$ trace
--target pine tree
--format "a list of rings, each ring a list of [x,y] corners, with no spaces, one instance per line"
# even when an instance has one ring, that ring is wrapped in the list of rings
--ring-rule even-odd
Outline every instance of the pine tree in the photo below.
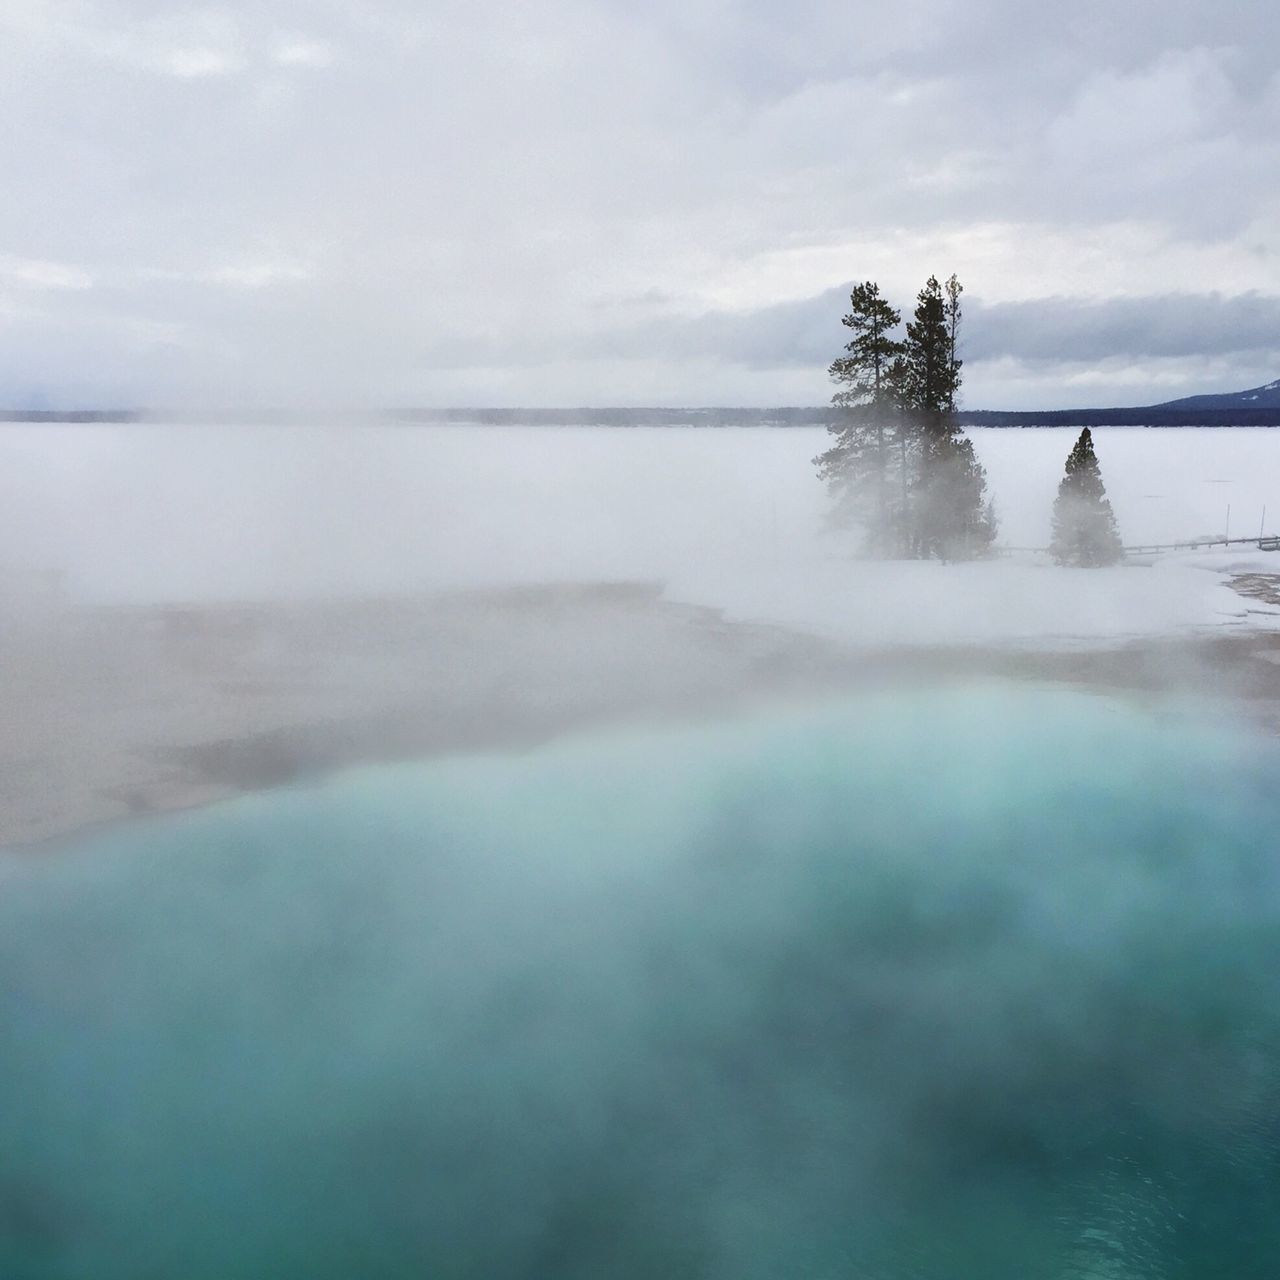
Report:
[[[962,312],[959,299],[964,289],[954,272],[945,284],[944,317],[948,332],[948,357],[950,393],[948,407],[953,413],[956,408],[956,398],[960,384],[960,372],[963,362],[958,357],[958,333]]]
[[[942,288],[936,276],[931,276],[919,294],[913,318],[907,325],[907,335],[904,349],[906,372],[906,390],[911,406],[920,418],[927,432],[936,435],[941,428],[940,417],[954,408],[959,384],[959,369],[954,359],[955,339]],[[958,304],[954,319],[958,328]]]
[[[840,388],[833,397],[832,446],[813,460],[836,501],[836,520],[860,523],[866,531],[868,548],[883,555],[951,559],[971,558],[988,553],[996,532],[995,508],[986,495],[986,474],[955,418],[963,363],[958,357],[962,286],[954,274],[943,285],[932,275],[921,291],[904,340],[894,336],[901,317],[871,281],[853,288],[850,312],[842,320],[854,335],[828,372]]]
[[[944,286],[932,275],[918,295],[914,317],[908,324],[902,364],[902,395],[918,440],[919,460],[910,525],[910,553],[924,558],[967,559],[987,554],[996,534],[994,506],[986,497],[986,474],[955,417],[963,363],[958,357],[962,286],[954,274]]]
[[[994,503],[987,497],[985,470],[977,459],[971,441],[958,433],[940,436],[932,445],[927,468],[922,474],[918,503],[918,530],[920,555],[948,560],[960,560],[978,558],[988,553],[998,531]]]
[[[906,457],[902,449],[894,450],[899,426],[892,370],[903,349],[903,343],[892,336],[900,321],[900,313],[881,296],[877,283],[869,281],[854,287],[850,295],[851,310],[841,321],[853,333],[843,355],[833,362],[828,373],[839,388],[832,398],[834,416],[828,427],[835,443],[813,461],[836,501],[836,519],[863,524],[869,547],[882,553],[890,551],[900,538],[901,506],[893,474],[896,459]]]
[[[1089,428],[1084,428],[1069,455],[1053,510],[1050,553],[1057,564],[1090,567],[1112,565],[1123,558],[1123,549],[1114,514],[1106,493]]]

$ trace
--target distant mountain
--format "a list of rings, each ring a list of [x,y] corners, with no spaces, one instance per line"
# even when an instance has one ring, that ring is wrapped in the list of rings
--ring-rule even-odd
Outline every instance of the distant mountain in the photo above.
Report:
[[[1153,407],[1161,409],[1218,410],[1251,409],[1280,409],[1280,379],[1263,386],[1240,392],[1215,395],[1200,395],[1183,398],[1163,403]]]
[[[1039,411],[960,411],[959,418],[964,425],[1008,427],[1062,426],[1146,426],[1157,427],[1210,426],[1214,427],[1255,426],[1280,427],[1280,379],[1263,386],[1240,392],[1191,396],[1144,407]]]

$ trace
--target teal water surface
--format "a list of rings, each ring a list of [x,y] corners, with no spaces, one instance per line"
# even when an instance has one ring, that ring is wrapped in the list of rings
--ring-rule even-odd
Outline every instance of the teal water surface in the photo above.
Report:
[[[983,688],[874,695],[820,710],[773,712],[715,725],[582,737],[532,752],[384,767],[105,834],[67,852],[7,863],[0,878],[0,1275],[6,1280],[263,1280],[855,1277],[877,1280],[1251,1279],[1280,1275],[1280,750],[1248,729],[1078,694]]]

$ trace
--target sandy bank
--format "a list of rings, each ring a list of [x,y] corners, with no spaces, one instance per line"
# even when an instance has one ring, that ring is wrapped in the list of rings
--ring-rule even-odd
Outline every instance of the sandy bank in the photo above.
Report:
[[[97,824],[196,805],[358,763],[467,750],[521,748],[574,728],[620,720],[710,713],[752,697],[816,695],[869,682],[998,676],[1161,692],[1184,691],[1242,699],[1268,727],[1280,726],[1280,634],[1244,631],[1067,653],[956,646],[870,653],[768,626],[726,622],[716,611],[668,602],[655,585],[595,584],[453,594],[418,600],[366,600],[303,605],[215,606],[66,611],[4,634],[0,651],[0,846],[41,846]]]

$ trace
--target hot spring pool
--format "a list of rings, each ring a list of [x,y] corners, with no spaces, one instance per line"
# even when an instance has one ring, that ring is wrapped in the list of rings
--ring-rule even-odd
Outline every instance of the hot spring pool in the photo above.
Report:
[[[8,861],[0,878],[0,1275],[7,1280],[283,1280],[855,1277],[876,1280],[1273,1277],[1280,1269],[1280,747],[1241,728],[1084,695],[984,688],[879,696],[702,727],[583,737],[530,753],[384,767],[101,835],[66,853]]]

